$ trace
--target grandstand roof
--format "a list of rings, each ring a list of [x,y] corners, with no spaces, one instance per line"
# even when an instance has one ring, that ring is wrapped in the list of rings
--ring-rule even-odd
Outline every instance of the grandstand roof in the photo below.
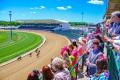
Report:
[[[17,22],[24,23],[32,23],[41,24],[39,23],[44,24],[60,24],[65,23],[67,22],[57,20],[51,19],[44,19],[42,20],[16,20]]]
[[[120,0],[108,0],[108,4],[106,12],[104,17],[109,18],[112,12],[116,11],[120,11]]]

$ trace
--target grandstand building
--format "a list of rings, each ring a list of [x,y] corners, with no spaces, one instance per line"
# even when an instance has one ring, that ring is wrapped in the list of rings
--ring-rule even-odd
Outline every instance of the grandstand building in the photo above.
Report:
[[[64,21],[55,20],[51,19],[48,19],[44,20],[18,20],[16,21],[22,24],[19,26],[19,29],[43,29],[56,30],[62,29],[62,30],[70,28],[69,27],[69,23]]]
[[[105,13],[104,18],[109,19],[111,15],[112,12],[116,11],[120,11],[120,0],[108,0],[107,8]]]

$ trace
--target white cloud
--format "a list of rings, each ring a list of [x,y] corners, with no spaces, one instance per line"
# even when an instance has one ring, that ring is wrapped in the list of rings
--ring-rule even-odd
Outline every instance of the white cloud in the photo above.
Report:
[[[69,9],[73,8],[71,6],[67,6],[68,10]]]
[[[32,10],[41,10],[47,8],[44,6],[39,6],[41,7],[37,7],[29,8]]]
[[[92,4],[103,5],[104,3],[104,1],[102,0],[89,0],[88,3]]]
[[[66,10],[68,9],[62,6],[61,7],[57,7],[58,10]]]
[[[41,6],[39,7],[37,8],[39,9],[45,9],[45,6]]]
[[[73,8],[70,6],[64,7],[62,6],[58,6],[60,7],[55,7],[59,10],[67,10]]]

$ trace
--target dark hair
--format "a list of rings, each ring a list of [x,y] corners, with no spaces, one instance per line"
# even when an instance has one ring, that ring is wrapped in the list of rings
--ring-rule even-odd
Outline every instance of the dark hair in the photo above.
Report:
[[[101,70],[106,70],[107,69],[107,65],[108,65],[107,59],[101,58],[103,59],[98,59],[96,62],[97,68]]]
[[[103,43],[103,41],[101,37],[101,35],[100,37],[97,33],[95,36],[96,40],[97,39],[101,42],[99,43]]]
[[[116,15],[118,16],[116,17],[120,18],[120,13]]]
[[[39,80],[39,78],[40,72],[37,70],[33,70],[32,73],[30,73],[27,79],[28,80]]]
[[[43,76],[43,80],[52,80],[54,76],[50,68],[51,67],[45,66],[43,66],[42,71]]]
[[[66,51],[70,57],[70,50],[68,48]]]
[[[72,43],[73,46],[78,47],[77,43],[78,42],[74,41]]]

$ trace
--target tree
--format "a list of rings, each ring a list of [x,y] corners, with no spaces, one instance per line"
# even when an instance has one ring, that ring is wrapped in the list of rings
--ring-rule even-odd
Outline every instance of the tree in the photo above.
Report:
[[[79,26],[84,25],[88,25],[88,23],[84,22],[69,22],[70,26]]]
[[[12,21],[13,22],[1,21],[0,22],[0,26],[16,26],[20,25],[20,23]]]

